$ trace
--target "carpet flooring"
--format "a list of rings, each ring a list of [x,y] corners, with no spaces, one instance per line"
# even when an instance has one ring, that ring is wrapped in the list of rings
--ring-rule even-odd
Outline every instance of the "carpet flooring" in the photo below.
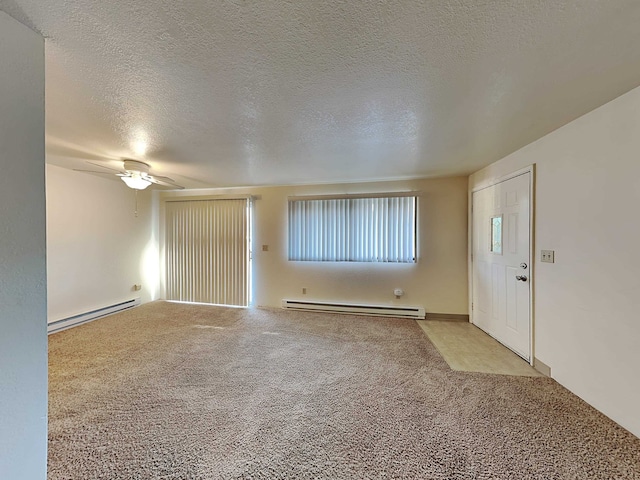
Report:
[[[254,309],[239,309],[155,302],[50,336],[49,480],[90,479],[530,479],[640,479],[640,441],[550,379],[452,371],[413,320]]]

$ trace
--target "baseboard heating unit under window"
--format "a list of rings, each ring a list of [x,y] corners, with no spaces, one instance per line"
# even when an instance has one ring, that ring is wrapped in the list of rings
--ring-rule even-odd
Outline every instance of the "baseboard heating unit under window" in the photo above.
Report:
[[[376,316],[383,316],[420,319],[425,319],[425,307],[415,306],[389,305],[376,305],[354,304],[293,300],[289,299],[282,299],[282,308],[287,309],[310,311],[317,311],[346,314]]]
[[[133,299],[114,304],[69,317],[54,321],[48,324],[48,333],[51,334],[95,320],[99,318],[131,308],[141,304],[140,298],[135,298]]]

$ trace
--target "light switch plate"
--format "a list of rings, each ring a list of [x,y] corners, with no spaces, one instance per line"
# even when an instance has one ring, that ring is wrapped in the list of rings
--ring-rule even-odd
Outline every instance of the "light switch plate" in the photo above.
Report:
[[[541,262],[548,263],[554,263],[554,259],[555,255],[553,250],[541,250]]]

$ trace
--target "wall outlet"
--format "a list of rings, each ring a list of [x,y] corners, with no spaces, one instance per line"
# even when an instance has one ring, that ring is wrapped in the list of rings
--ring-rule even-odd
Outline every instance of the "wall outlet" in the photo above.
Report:
[[[269,250],[269,246],[267,245],[262,245],[262,251],[267,251]]]
[[[306,294],[307,292],[307,288],[302,288],[302,294]]]
[[[550,263],[554,263],[554,251],[552,250],[541,250],[541,262]]]
[[[133,286],[133,290],[136,291],[140,291],[142,289],[142,285],[140,284],[136,284]]]

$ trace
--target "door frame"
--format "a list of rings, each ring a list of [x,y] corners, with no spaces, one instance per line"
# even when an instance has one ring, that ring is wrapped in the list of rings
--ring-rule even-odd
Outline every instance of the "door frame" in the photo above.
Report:
[[[514,178],[528,173],[529,175],[529,252],[528,264],[529,268],[529,333],[530,343],[529,347],[530,353],[528,361],[531,366],[534,366],[535,354],[535,327],[534,295],[535,293],[535,251],[535,164],[533,164],[500,177],[484,179],[468,191],[468,306],[470,323],[475,324],[474,320],[473,303],[474,292],[473,271],[474,266],[473,261],[473,241],[474,237],[473,220],[473,194],[478,191],[491,187]]]

